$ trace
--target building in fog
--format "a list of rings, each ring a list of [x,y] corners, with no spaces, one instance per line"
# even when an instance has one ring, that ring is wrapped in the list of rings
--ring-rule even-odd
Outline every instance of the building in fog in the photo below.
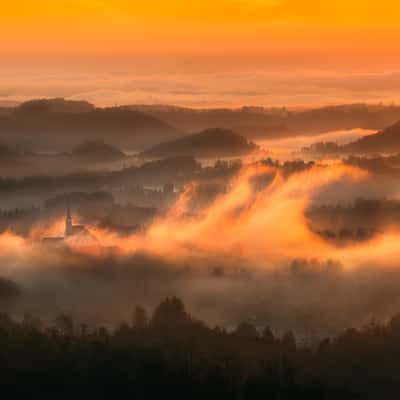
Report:
[[[70,207],[68,207],[67,210],[65,222],[65,229],[64,238],[72,237],[72,236],[83,233],[87,233],[85,226],[81,225],[75,225],[73,224],[71,212]]]
[[[65,225],[64,236],[56,237],[49,237],[43,238],[43,242],[47,244],[64,244],[67,240],[75,243],[79,245],[93,245],[97,244],[97,240],[89,232],[84,225],[75,225],[74,226],[70,207],[68,207],[66,211]]]

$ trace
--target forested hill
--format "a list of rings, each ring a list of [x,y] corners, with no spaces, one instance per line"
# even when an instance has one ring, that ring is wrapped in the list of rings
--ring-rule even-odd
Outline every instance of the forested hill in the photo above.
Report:
[[[180,138],[174,141],[165,142],[155,146],[145,151],[143,155],[147,157],[167,157],[185,155],[196,157],[213,157],[236,156],[241,156],[246,155],[258,149],[259,147],[245,138],[230,130],[222,129],[209,129],[202,132]]]

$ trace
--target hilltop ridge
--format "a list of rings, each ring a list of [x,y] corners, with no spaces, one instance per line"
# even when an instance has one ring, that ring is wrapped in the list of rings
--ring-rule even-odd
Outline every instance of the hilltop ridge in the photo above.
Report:
[[[197,157],[213,157],[236,156],[241,156],[246,155],[258,149],[257,145],[249,141],[244,137],[231,130],[217,128],[205,130],[201,132],[186,136],[173,141],[164,142],[145,150],[142,154],[147,157],[168,157],[182,155]]]

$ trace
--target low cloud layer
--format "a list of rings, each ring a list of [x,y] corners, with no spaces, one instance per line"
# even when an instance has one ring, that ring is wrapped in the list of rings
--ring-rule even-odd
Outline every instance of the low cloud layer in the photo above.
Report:
[[[212,73],[205,72],[163,73],[125,72],[106,73],[96,72],[74,72],[72,68],[70,73],[49,74],[29,72],[5,72],[0,80],[0,101],[4,103],[19,102],[34,98],[63,96],[69,99],[84,99],[101,106],[111,106],[117,104],[173,104],[194,107],[238,106],[246,105],[285,106],[291,107],[360,102],[386,102],[399,101],[398,90],[400,86],[400,74],[396,72],[357,73],[313,71],[282,72],[264,71],[253,72],[239,71]]]

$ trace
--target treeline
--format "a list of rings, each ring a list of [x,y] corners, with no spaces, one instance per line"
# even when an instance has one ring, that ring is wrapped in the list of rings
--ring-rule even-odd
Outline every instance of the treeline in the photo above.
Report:
[[[114,171],[81,171],[63,175],[33,175],[20,178],[0,177],[0,193],[4,195],[51,194],[52,196],[63,193],[78,191],[89,191],[93,192],[124,187],[131,187],[135,185],[157,185],[162,186],[167,183],[172,183],[178,185],[183,185],[193,181],[203,182],[212,180],[225,182],[237,174],[242,166],[241,160],[225,161],[218,161],[212,166],[202,166],[195,158],[187,156],[178,156],[145,163],[139,166],[133,166]],[[282,169],[285,176],[313,167],[314,163],[306,163],[300,160],[281,163],[268,158],[260,163]]]
[[[377,174],[384,174],[397,176],[400,164],[400,154],[396,154],[387,156],[375,155],[370,157],[350,156],[346,159],[343,160],[344,163],[350,165],[358,167]]]
[[[163,184],[167,182],[171,182],[182,183],[193,178],[197,172],[201,170],[201,166],[194,158],[182,156],[145,163],[138,167],[134,166],[116,171],[82,171],[65,175],[56,176],[48,175],[38,175],[28,176],[21,178],[0,178],[0,192],[5,193],[21,193],[31,192],[50,191],[54,192],[62,190],[62,192],[77,190],[90,190],[94,191],[105,186],[113,187],[122,185],[133,184]]]
[[[307,216],[312,230],[326,239],[339,242],[354,241],[363,241],[368,240],[378,234],[386,231],[388,227],[392,228],[400,226],[400,200],[374,199],[365,199],[359,198],[354,203],[346,205],[339,204],[333,205],[323,205],[316,207],[312,207],[307,210]]]
[[[26,314],[21,322],[15,322],[6,314],[0,314],[0,385],[3,395],[12,398],[103,398],[133,398],[137,399],[168,398],[202,399],[206,398],[229,399],[263,398],[268,399],[378,399],[395,398],[400,391],[399,369],[400,363],[400,317],[395,317],[386,325],[372,323],[359,330],[350,329],[335,339],[326,339],[314,345],[307,345],[297,341],[293,333],[289,332],[278,338],[268,326],[261,331],[248,322],[241,323],[232,333],[218,327],[212,328],[188,314],[182,302],[176,298],[168,298],[157,306],[149,319],[143,307],[137,306],[130,323],[125,323],[112,330],[105,327],[90,328],[83,324],[77,324],[67,315],[59,315],[51,326],[46,326],[37,318]]]

